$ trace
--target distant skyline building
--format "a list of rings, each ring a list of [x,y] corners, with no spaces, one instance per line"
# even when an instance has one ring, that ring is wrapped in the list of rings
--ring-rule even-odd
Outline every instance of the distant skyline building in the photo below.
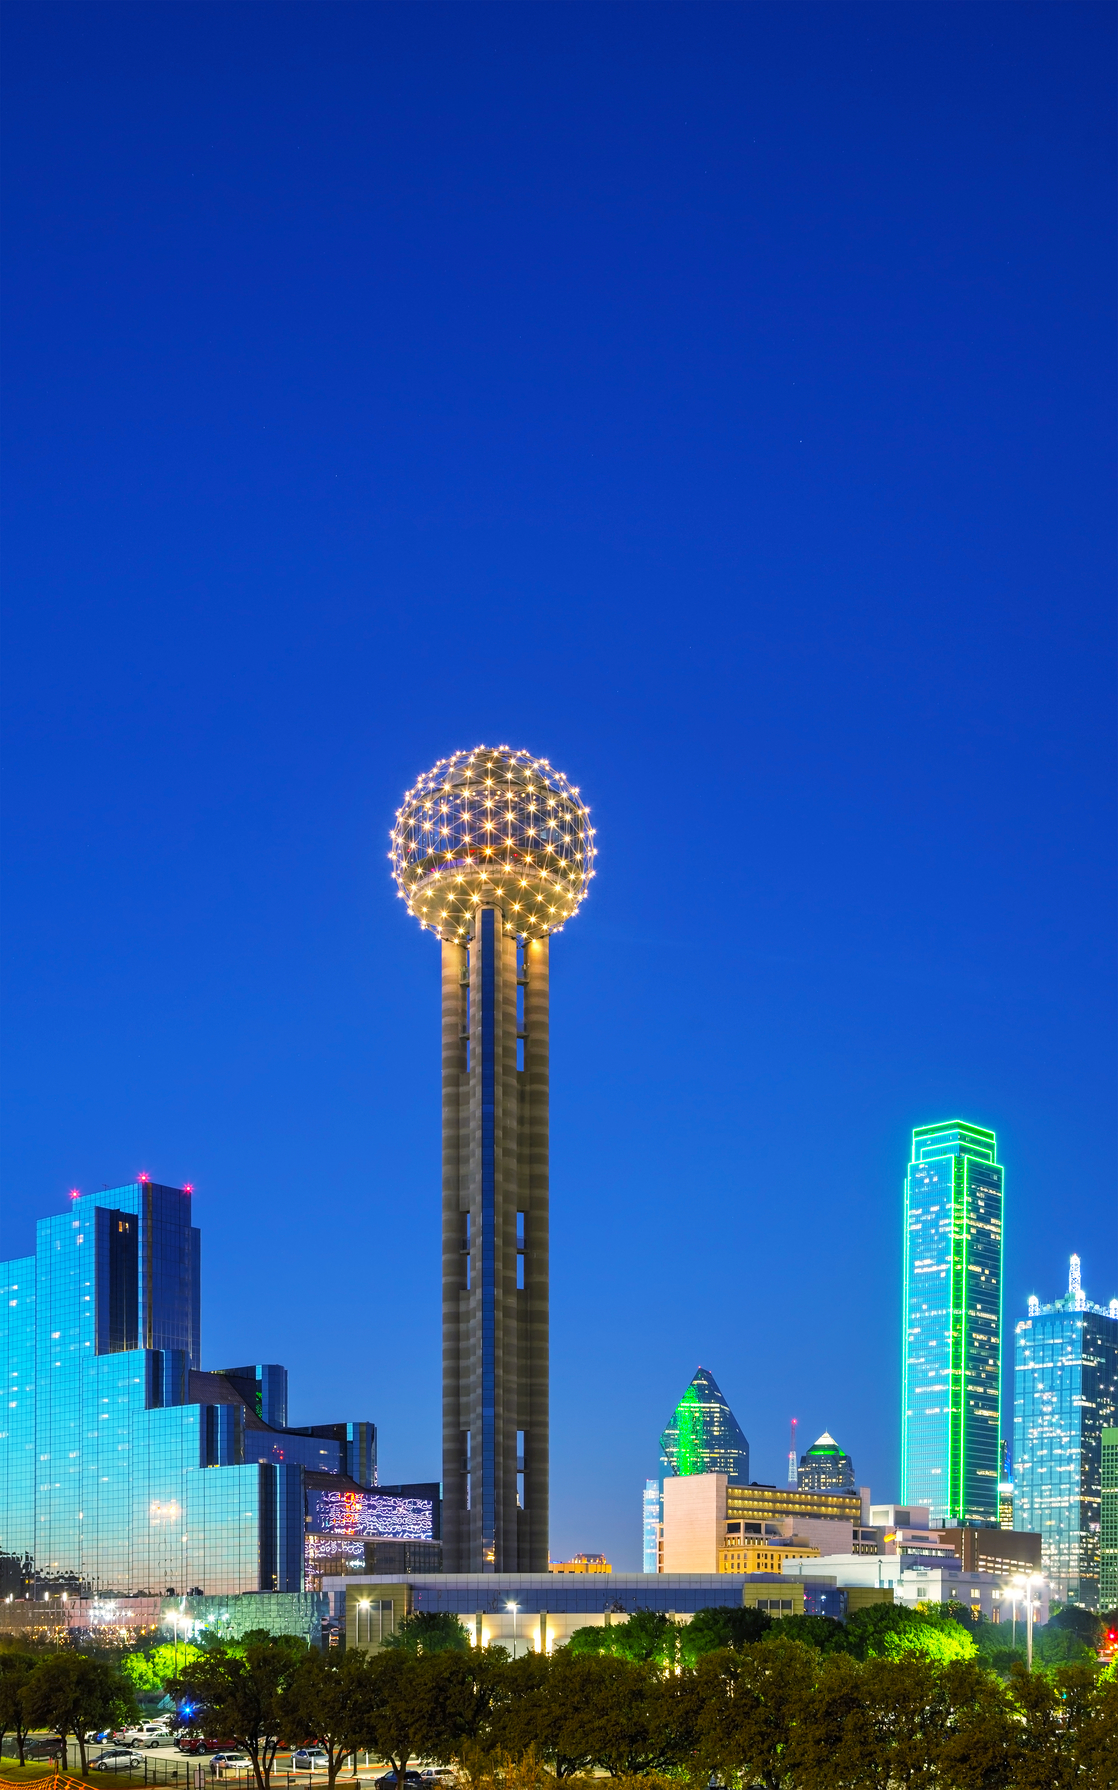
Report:
[[[1080,1257],[1071,1256],[1067,1294],[1045,1305],[1030,1297],[1027,1316],[1016,1325],[1014,1371],[1014,1526],[1041,1534],[1043,1564],[1055,1598],[1094,1609],[1100,1601],[1103,1431],[1118,1422],[1118,1301],[1106,1307],[1089,1302],[1082,1286]]]
[[[1118,1426],[1103,1427],[1101,1438],[1100,1582],[1099,1609],[1108,1615],[1118,1611]]]
[[[797,1489],[809,1491],[840,1491],[857,1493],[858,1489],[852,1460],[838,1445],[826,1430],[801,1457],[797,1473]]]
[[[1001,1398],[1001,1314],[1003,1235],[1003,1167],[997,1163],[995,1132],[957,1120],[915,1128],[904,1194],[904,1334],[902,1376],[901,1502],[929,1507],[932,1523],[997,1524]]]
[[[642,1499],[642,1570],[646,1573],[656,1573],[660,1571],[660,1561],[662,1538],[662,1482],[658,1479],[646,1479]]]
[[[302,1592],[308,1554],[362,1508],[366,1533],[394,1533],[401,1519],[429,1538],[437,1533],[437,1502],[376,1501],[376,1426],[351,1423],[288,1427],[286,1369],[277,1364],[253,1364],[205,1372],[200,1369],[200,1233],[192,1223],[191,1190],[142,1180],[94,1194],[72,1194],[65,1212],[38,1221],[35,1254],[0,1263],[0,1357],[9,1390],[0,1444],[0,1596],[24,1599],[46,1593],[148,1595],[194,1591],[222,1598],[248,1592]]]
[[[683,1477],[714,1472],[726,1474],[730,1483],[744,1485],[749,1483],[749,1444],[712,1374],[700,1365],[679,1401],[660,1439],[662,1468],[665,1475]]]
[[[393,876],[410,912],[441,940],[442,1036],[443,1542],[446,1571],[472,1573],[547,1572],[549,1555],[549,940],[578,909],[593,874],[593,829],[578,790],[544,760],[522,751],[481,746],[440,761],[407,792],[392,829]]]
[[[1014,1490],[1012,1474],[1012,1455],[1009,1443],[1004,1437],[1000,1445],[1000,1473],[998,1489],[998,1525],[1004,1530],[1014,1530]]]

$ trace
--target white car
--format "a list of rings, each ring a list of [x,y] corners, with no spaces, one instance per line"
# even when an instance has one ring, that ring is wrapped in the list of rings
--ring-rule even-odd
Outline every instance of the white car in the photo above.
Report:
[[[132,1746],[145,1746],[149,1748],[157,1747],[166,1743],[169,1737],[165,1723],[158,1721],[147,1721],[126,1729],[124,1733],[125,1743]]]
[[[130,1747],[115,1747],[104,1751],[95,1759],[90,1762],[90,1769],[102,1771],[123,1771],[133,1769],[143,1764],[141,1755]]]
[[[240,1772],[251,1768],[251,1759],[247,1753],[240,1751],[226,1751],[212,1755],[210,1763],[212,1772],[215,1776],[227,1771]]]
[[[297,1771],[312,1771],[318,1769],[327,1770],[329,1765],[328,1753],[319,1746],[296,1748],[292,1755],[292,1770]]]

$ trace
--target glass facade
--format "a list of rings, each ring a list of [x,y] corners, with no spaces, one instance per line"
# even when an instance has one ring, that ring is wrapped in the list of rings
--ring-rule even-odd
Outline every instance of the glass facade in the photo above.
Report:
[[[642,1568],[645,1573],[659,1573],[662,1538],[662,1494],[660,1479],[648,1479],[645,1483],[642,1499]]]
[[[3,1361],[9,1392],[0,1438],[0,1567],[7,1595],[34,1596],[36,1587],[122,1596],[199,1590],[220,1597],[259,1591],[302,1591],[307,1472],[346,1473],[344,1443],[273,1426],[286,1412],[286,1371],[272,1364],[211,1374],[200,1371],[200,1251],[189,1191],[141,1181],[94,1195],[72,1196],[68,1211],[39,1222],[35,1255],[1,1264]]]
[[[857,1492],[853,1462],[828,1433],[824,1433],[801,1457],[797,1474],[797,1486],[798,1490]]]
[[[1078,1283],[1078,1258],[1074,1258],[1069,1294],[1044,1307],[1031,1300],[1029,1315],[1016,1326],[1014,1372],[1014,1527],[1041,1534],[1043,1567],[1055,1599],[1094,1608],[1099,1606],[1101,1555],[1103,1432],[1118,1419],[1118,1318],[1087,1302]]]
[[[662,1469],[667,1474],[679,1477],[712,1472],[725,1473],[732,1484],[749,1483],[749,1444],[711,1373],[700,1366],[676,1407],[660,1440]]]
[[[1003,1169],[997,1162],[995,1133],[957,1120],[915,1129],[905,1189],[901,1503],[928,1506],[933,1523],[993,1524],[997,1523],[1001,1394],[1001,1324]]]

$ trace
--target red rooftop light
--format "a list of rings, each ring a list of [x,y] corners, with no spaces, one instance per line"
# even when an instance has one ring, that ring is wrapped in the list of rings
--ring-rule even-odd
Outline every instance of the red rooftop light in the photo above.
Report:
[[[70,1190],[69,1197],[73,1199],[80,1197],[80,1190],[76,1188]]]
[[[149,1182],[150,1176],[146,1173],[141,1172],[138,1176],[138,1181],[141,1183]]]
[[[189,1183],[183,1185],[182,1191],[187,1194],[192,1193],[194,1189],[193,1184]]]

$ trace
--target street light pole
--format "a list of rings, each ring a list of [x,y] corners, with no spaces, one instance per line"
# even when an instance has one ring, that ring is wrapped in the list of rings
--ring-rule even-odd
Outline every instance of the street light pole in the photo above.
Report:
[[[1028,1575],[1026,1579],[1027,1613],[1027,1669],[1031,1674],[1033,1661],[1033,1575]]]
[[[512,1611],[514,1620],[513,1623],[513,1658],[516,1659],[516,1623],[518,1608],[519,1607],[517,1603],[510,1601],[506,1603],[506,1608]]]

